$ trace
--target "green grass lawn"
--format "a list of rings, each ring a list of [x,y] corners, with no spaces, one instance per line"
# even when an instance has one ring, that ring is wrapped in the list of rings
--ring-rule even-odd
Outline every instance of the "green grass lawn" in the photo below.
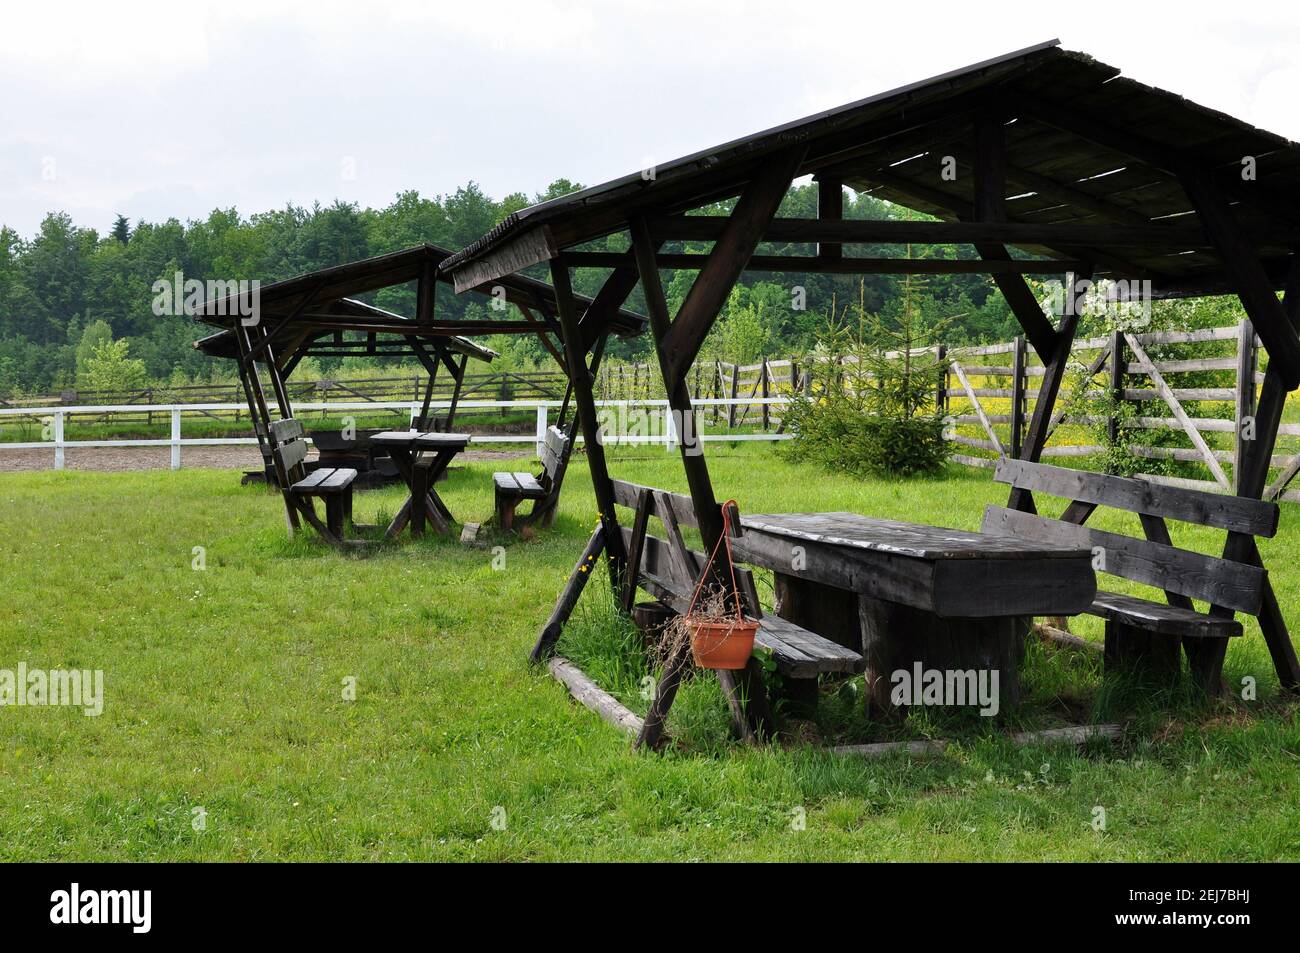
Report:
[[[526,663],[526,655],[594,521],[595,506],[581,458],[574,459],[557,525],[530,542],[510,542],[499,570],[492,550],[435,538],[388,547],[363,560],[285,536],[279,497],[239,483],[235,471],[0,473],[0,667],[103,669],[106,705],[98,718],[67,708],[0,708],[0,858],[9,860],[786,859],[895,860],[967,859],[1202,860],[1300,859],[1300,712],[1276,697],[1276,681],[1257,628],[1232,644],[1228,683],[1258,677],[1260,701],[1204,707],[1116,702],[1101,684],[1095,660],[1036,648],[1030,652],[1025,711],[995,727],[917,717],[889,736],[957,738],[958,745],[943,757],[867,759],[833,756],[804,744],[746,750],[725,741],[725,716],[711,679],[695,679],[678,700],[671,729],[683,742],[663,756],[632,753],[626,737],[571,701],[563,687]],[[861,483],[782,461],[771,447],[715,445],[709,457],[719,495],[736,496],[745,512],[835,508],[964,528],[977,528],[982,506],[1007,496],[986,474],[955,470],[947,480]],[[627,632],[592,585],[562,646],[635,706],[637,662],[610,650]],[[1083,721],[1122,717],[1132,724],[1123,744],[1017,749],[1000,732],[1022,724],[1054,723],[1070,712]],[[1293,627],[1300,627],[1300,511],[1284,504],[1282,533],[1261,547]],[[460,520],[481,520],[491,513],[491,463],[469,463],[452,473],[441,494]],[[676,490],[685,487],[680,462],[661,450],[621,451],[612,463],[619,476]],[[827,697],[821,733],[870,733],[874,727],[852,723],[852,694]],[[391,489],[357,496],[359,521],[394,512],[404,493]],[[1211,551],[1219,534],[1197,530],[1174,539]],[[1075,631],[1096,638],[1094,620],[1076,620]],[[205,548],[206,570],[192,569],[194,547]],[[1096,807],[1105,809],[1106,830],[1093,830]],[[342,697],[349,678],[357,680],[355,702]]]

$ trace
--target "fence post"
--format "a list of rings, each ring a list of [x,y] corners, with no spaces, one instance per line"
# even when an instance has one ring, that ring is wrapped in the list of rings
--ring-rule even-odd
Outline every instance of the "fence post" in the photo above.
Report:
[[[64,427],[65,419],[63,411],[55,411],[53,420],[55,451],[55,470],[64,470]]]
[[[733,430],[736,425],[736,402],[738,394],[739,370],[739,365],[731,364],[731,376],[729,394],[730,402],[727,409],[728,427]]]
[[[1234,444],[1233,473],[1233,488],[1235,493],[1241,493],[1240,476],[1242,472],[1241,462],[1247,457],[1247,444],[1243,437],[1243,422],[1255,414],[1256,392],[1255,374],[1257,357],[1255,345],[1255,334],[1252,323],[1248,318],[1241,321],[1238,329],[1235,404],[1236,430]]]
[[[1123,397],[1124,368],[1125,364],[1125,341],[1122,333],[1117,330],[1112,332],[1110,340],[1110,369],[1108,387],[1112,404],[1117,404]],[[1107,444],[1112,448],[1119,442],[1118,419],[1113,408],[1107,422]]]
[[[1026,345],[1024,335],[1018,335],[1013,342],[1012,387],[1011,412],[1010,457],[1020,458],[1023,440],[1023,429],[1026,404],[1025,390],[1026,380]]]
[[[536,408],[536,453],[540,459],[543,455],[548,425],[548,409],[545,405],[541,405]]]
[[[178,470],[181,466],[181,410],[177,407],[173,407],[170,412],[171,426],[171,470]]]
[[[935,398],[936,414],[941,417],[946,416],[948,407],[948,393],[949,365],[946,345],[940,344],[937,348],[937,362],[940,369],[936,382],[936,391]]]
[[[666,424],[665,431],[665,443],[666,449],[671,450],[678,446],[680,439],[678,434],[676,417],[669,401],[663,400],[663,409]]]
[[[720,359],[715,359],[713,390],[713,397],[716,401],[722,397],[722,378],[721,363]],[[713,406],[713,421],[715,425],[720,421],[722,410],[720,404],[715,403]]]
[[[761,396],[766,400],[770,395],[768,357],[764,356],[762,359],[761,372]],[[761,412],[763,432],[769,431],[769,405],[764,401]]]

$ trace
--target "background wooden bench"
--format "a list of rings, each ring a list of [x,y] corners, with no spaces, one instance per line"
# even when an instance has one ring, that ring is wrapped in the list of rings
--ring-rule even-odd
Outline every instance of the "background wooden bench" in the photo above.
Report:
[[[1154,484],[1147,481],[1003,458],[997,465],[995,479],[1022,490],[1043,492],[1071,500],[1060,519],[1049,519],[1030,512],[989,505],[983,520],[983,532],[1075,546],[1093,547],[1095,569],[1164,590],[1166,602],[1099,590],[1088,613],[1105,619],[1105,657],[1107,667],[1145,676],[1174,677],[1181,671],[1180,644],[1187,653],[1192,677],[1212,694],[1221,690],[1219,667],[1201,663],[1204,655],[1197,647],[1206,640],[1231,638],[1243,634],[1234,612],[1259,615],[1269,590],[1266,571],[1260,565],[1237,562],[1173,546],[1166,520],[1171,519],[1248,535],[1272,537],[1278,528],[1279,510],[1275,503]],[[1100,505],[1138,514],[1145,538],[1140,539],[1082,525]],[[1209,613],[1196,610],[1193,599],[1210,603]]]
[[[290,535],[297,531],[300,515],[327,541],[334,545],[343,544],[344,526],[352,519],[352,486],[358,471],[350,468],[319,467],[308,473],[303,465],[309,449],[301,422],[293,417],[271,422],[269,442],[277,479],[285,499]],[[311,502],[314,497],[323,498],[326,510],[326,522],[322,525]]]
[[[564,476],[572,449],[572,438],[557,426],[550,426],[546,432],[542,453],[542,471],[536,477],[526,472],[497,472],[493,475],[496,514],[499,528],[508,531],[538,522],[544,527],[550,526],[553,521]],[[515,508],[525,500],[534,500],[533,508],[526,516],[516,517]]]

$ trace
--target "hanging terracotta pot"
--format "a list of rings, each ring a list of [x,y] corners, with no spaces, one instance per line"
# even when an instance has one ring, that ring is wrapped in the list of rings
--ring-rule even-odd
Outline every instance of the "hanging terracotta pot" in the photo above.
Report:
[[[759,622],[746,618],[711,619],[687,616],[685,620],[690,632],[691,646],[695,663],[702,668],[721,670],[739,670],[745,667],[752,653],[755,636]]]
[[[739,670],[746,666],[752,653],[755,635],[760,623],[744,616],[742,610],[743,598],[736,582],[730,539],[732,531],[731,514],[736,502],[729,501],[722,507],[723,519],[722,533],[702,572],[683,620],[689,632],[693,657],[696,664],[702,668],[718,670]],[[697,612],[696,607],[721,548],[725,543],[731,584],[731,597],[728,601],[733,608],[730,615]]]

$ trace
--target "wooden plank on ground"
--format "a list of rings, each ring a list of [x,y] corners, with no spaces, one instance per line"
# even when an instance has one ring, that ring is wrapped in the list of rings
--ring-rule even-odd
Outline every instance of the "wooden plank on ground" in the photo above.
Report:
[[[563,656],[555,656],[548,662],[548,669],[555,678],[567,687],[571,695],[584,706],[597,714],[604,720],[635,737],[642,730],[643,720],[602,689],[574,664]]]
[[[1083,725],[1016,733],[1009,739],[1018,746],[1061,744],[1065,743],[1079,745],[1095,739],[1117,740],[1123,736],[1123,726],[1115,724]],[[899,753],[918,755],[945,753],[951,746],[951,742],[944,740],[923,740],[836,746],[828,749],[833,754],[873,757]]]

